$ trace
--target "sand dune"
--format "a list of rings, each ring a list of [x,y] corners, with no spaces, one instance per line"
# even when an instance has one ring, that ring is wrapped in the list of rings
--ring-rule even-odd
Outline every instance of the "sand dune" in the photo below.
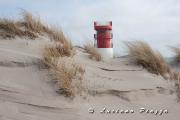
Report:
[[[41,37],[34,40],[19,38],[11,40],[0,40],[0,120],[121,120],[119,119],[128,120],[179,120],[180,116],[179,113],[180,109],[180,105],[178,102],[180,98],[180,92],[174,88],[173,82],[164,79],[160,76],[155,75],[148,72],[142,68],[129,63],[128,57],[122,57],[99,62],[89,59],[87,53],[81,48],[75,48],[77,53],[74,57],[74,59],[77,63],[81,63],[84,67],[86,72],[84,76],[83,85],[84,90],[81,95],[77,95],[74,99],[66,98],[56,92],[57,91],[56,86],[51,75],[41,61],[41,52],[44,45],[50,41],[47,37]],[[163,113],[159,116],[160,112],[156,115],[151,113],[139,113],[139,109],[143,108],[156,110],[167,109],[169,113]],[[134,113],[112,113],[113,109],[116,110],[134,110]],[[104,107],[111,111],[111,113],[100,113]],[[93,108],[95,110],[94,114],[88,112],[89,108]]]

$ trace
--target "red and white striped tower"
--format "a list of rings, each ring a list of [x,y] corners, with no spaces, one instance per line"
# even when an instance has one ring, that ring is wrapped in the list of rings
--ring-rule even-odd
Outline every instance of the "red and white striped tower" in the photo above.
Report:
[[[95,38],[94,45],[102,56],[104,58],[113,58],[113,44],[112,40],[113,36],[112,31],[112,21],[108,22],[94,22],[94,29],[96,30],[96,34],[94,34],[94,40]]]

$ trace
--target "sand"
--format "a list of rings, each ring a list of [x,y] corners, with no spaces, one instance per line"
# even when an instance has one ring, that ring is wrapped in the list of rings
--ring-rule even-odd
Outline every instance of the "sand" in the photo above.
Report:
[[[49,39],[44,36],[34,40],[30,40],[23,38],[18,38],[11,40],[0,40],[0,120],[121,120],[180,120],[180,103],[178,102],[180,98],[180,91],[176,90],[172,81],[165,80],[160,76],[154,75],[141,68],[130,63],[128,57],[123,57],[97,62],[89,59],[88,54],[83,51],[83,49],[75,48],[77,53],[74,57],[74,60],[82,65],[86,70],[83,82],[83,86],[85,90],[81,95],[78,95],[73,99],[66,98],[56,92],[56,87],[49,72],[43,65],[41,61],[41,52],[45,44],[49,42]],[[147,110],[154,110],[154,113],[147,113],[138,111],[141,107]],[[128,110],[134,113],[124,113],[129,111]],[[107,110],[103,111],[104,107]],[[95,113],[92,113],[93,109]]]

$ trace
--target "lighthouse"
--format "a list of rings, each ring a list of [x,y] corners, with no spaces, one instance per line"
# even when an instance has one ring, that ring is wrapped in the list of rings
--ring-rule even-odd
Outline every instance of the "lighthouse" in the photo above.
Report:
[[[110,22],[94,22],[94,28],[96,32],[96,34],[94,34],[94,46],[102,56],[104,58],[113,58],[113,44],[112,40],[113,36],[112,31],[112,21],[108,21]]]

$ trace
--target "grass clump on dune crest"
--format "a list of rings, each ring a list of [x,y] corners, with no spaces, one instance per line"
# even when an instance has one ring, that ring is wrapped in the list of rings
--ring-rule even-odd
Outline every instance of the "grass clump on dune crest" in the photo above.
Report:
[[[3,39],[10,38],[15,38],[15,36],[22,37],[26,37],[26,36],[30,38],[34,38],[38,36],[34,33],[25,29],[24,30],[20,27],[19,23],[13,20],[4,18],[2,19],[0,19],[0,31],[1,29],[0,35]]]
[[[57,42],[59,44],[54,47],[54,48],[58,48],[57,50],[59,51],[62,56],[63,56],[63,53],[66,56],[70,56],[72,51],[72,46],[71,42],[67,39],[62,31],[62,30],[52,27],[48,27],[48,25],[44,25],[41,21],[39,17],[37,17],[33,16],[30,12],[23,10],[21,13],[22,17],[23,18],[17,21],[3,18],[4,19],[0,19],[0,37],[4,38],[2,39],[11,38],[15,38],[15,36],[22,37],[28,37],[32,39],[33,39],[37,37],[41,34],[45,34],[53,41]]]
[[[23,10],[21,11],[22,19],[23,20],[19,21],[19,24],[24,27],[29,31],[33,31],[31,32],[42,34],[40,33],[45,33],[49,32],[50,28],[49,30],[49,27],[41,22],[40,17],[34,16],[29,12],[25,10]]]
[[[14,38],[15,35],[20,36],[22,36],[23,32],[21,29],[20,30],[18,25],[15,21],[8,19],[1,19],[0,22],[0,28],[4,33],[8,33],[12,35]]]
[[[26,29],[30,31],[32,31],[36,33],[40,33],[38,34],[44,33],[48,35],[52,40],[53,41],[55,42],[54,46],[50,46],[45,48],[48,52],[47,48],[48,49],[51,51],[53,50],[52,54],[53,53],[60,54],[58,55],[62,57],[65,56],[71,56],[72,50],[72,45],[70,41],[66,38],[62,30],[59,29],[54,27],[48,27],[48,26],[43,24],[40,19],[40,18],[35,17],[30,13],[26,11],[23,11],[22,14],[23,18],[23,22],[22,22]]]
[[[102,60],[102,56],[101,55],[92,44],[93,43],[87,43],[84,45],[84,49],[85,49],[88,54],[89,52],[89,58],[91,59],[95,59],[97,61],[101,61]]]
[[[170,73],[170,69],[168,65],[166,63],[164,59],[160,53],[158,52],[153,51],[151,47],[146,43],[141,41],[135,41],[133,42],[127,42],[125,43],[128,48],[129,52],[129,54],[132,58],[134,62],[138,65],[141,65],[142,66],[150,72],[155,74],[159,74],[163,76],[164,78],[165,76],[165,75]]]
[[[1,38],[3,36],[4,39],[9,38],[14,38],[15,36],[22,37],[30,37],[31,39],[34,38],[38,37],[38,35],[47,34],[50,38],[50,34],[55,30],[52,28],[48,27],[48,25],[42,23],[42,20],[41,22],[40,17],[34,16],[29,12],[25,10],[22,10],[21,13],[21,19],[17,20],[15,20],[4,18],[0,18],[0,34]]]
[[[133,42],[125,42],[125,44],[128,48],[128,51],[130,56],[135,64],[143,66],[146,69],[150,72],[158,75],[159,73],[163,78],[167,79],[174,80],[177,87],[179,87],[180,85],[180,73],[171,69],[170,67],[165,61],[162,55],[158,52],[153,50],[146,42],[140,41],[135,41]]]

